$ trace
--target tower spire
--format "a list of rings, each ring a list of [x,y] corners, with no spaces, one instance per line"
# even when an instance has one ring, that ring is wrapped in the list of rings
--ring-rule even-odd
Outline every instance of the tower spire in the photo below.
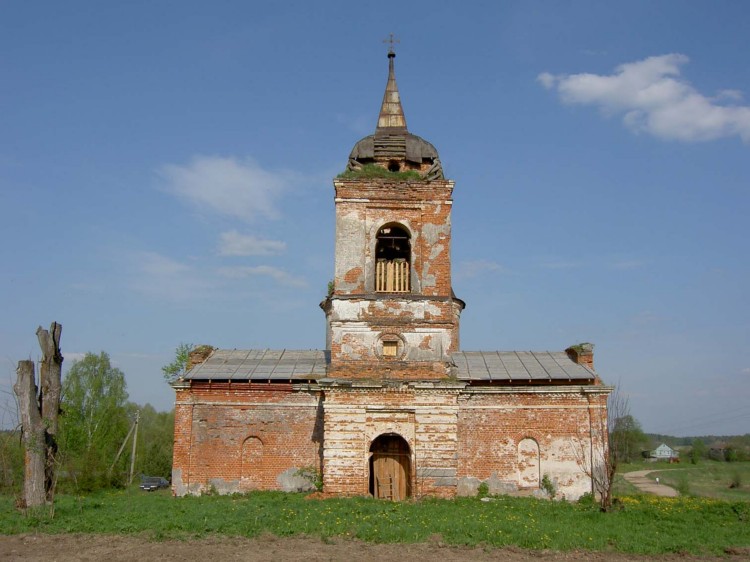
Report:
[[[394,66],[395,53],[394,48],[394,44],[398,42],[391,33],[389,38],[383,41],[389,43],[388,60],[389,58],[389,73],[386,87],[376,129],[376,134],[380,132],[403,131],[407,130],[406,122],[395,77]]]

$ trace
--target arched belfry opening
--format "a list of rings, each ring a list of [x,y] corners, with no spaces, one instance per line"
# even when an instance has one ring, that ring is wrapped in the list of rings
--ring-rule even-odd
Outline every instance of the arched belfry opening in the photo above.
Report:
[[[378,231],[376,237],[376,253],[375,292],[407,292],[411,291],[410,274],[411,252],[410,234],[403,226],[396,224],[389,224],[381,227]]]
[[[397,501],[405,499],[411,496],[411,457],[409,445],[403,437],[394,433],[380,435],[370,445],[369,474],[369,491],[372,496],[379,499],[387,499]]]

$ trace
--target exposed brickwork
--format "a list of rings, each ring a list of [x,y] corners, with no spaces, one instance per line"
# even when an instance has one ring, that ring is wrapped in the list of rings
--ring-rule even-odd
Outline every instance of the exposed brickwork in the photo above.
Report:
[[[457,411],[456,398],[459,391],[455,388],[416,388],[412,386],[387,387],[374,384],[369,387],[327,388],[324,405],[325,427],[324,466],[324,488],[327,493],[341,495],[367,495],[370,490],[369,471],[370,445],[381,434],[397,434],[408,442],[411,455],[411,495],[453,496],[455,488],[457,441]]]
[[[253,489],[285,489],[279,476],[308,466],[320,470],[323,438],[320,410],[320,393],[292,389],[291,385],[234,384],[220,383],[194,384],[192,388],[178,389],[175,417],[175,447],[173,469],[173,488],[177,494],[205,492],[212,487],[223,493],[247,491]]]
[[[589,343],[584,343],[569,347],[565,350],[569,357],[575,362],[587,367],[593,371],[594,369],[594,361],[593,344]]]
[[[442,166],[433,145],[408,133],[402,115],[399,128],[381,125],[375,135],[358,142],[349,159],[350,172],[373,162],[391,171],[413,169],[424,170],[423,181],[384,179],[335,179],[336,244],[333,293],[321,304],[327,319],[326,344],[331,356],[326,375],[309,384],[190,381],[176,384],[175,435],[173,489],[176,494],[201,493],[213,487],[224,493],[260,489],[296,489],[295,471],[305,466],[321,470],[325,495],[396,497],[382,493],[381,478],[400,495],[449,497],[475,493],[482,480],[496,493],[538,489],[545,474],[569,500],[591,490],[590,471],[606,445],[606,400],[610,389],[588,375],[580,380],[528,376],[527,382],[487,380],[457,381],[450,356],[459,350],[459,320],[465,304],[453,295],[451,277],[451,214],[454,183],[443,178]],[[572,360],[593,370],[593,345],[583,343],[566,350]],[[396,93],[391,56],[390,79]],[[229,365],[226,376],[216,376],[216,380],[231,378]]]
[[[560,492],[574,498],[590,490],[590,483],[581,465],[581,441],[590,439],[590,406],[599,414],[606,405],[607,388],[599,387],[599,393],[583,393],[584,386],[548,388],[509,388],[497,389],[489,388],[473,389],[463,393],[459,399],[458,439],[461,444],[459,477],[474,477],[484,481],[493,475],[501,481],[523,488],[527,486],[529,475],[520,465],[527,464],[519,455],[519,444],[525,439],[531,439],[537,444],[539,454],[537,474],[533,480],[537,485],[545,473],[555,482]]]
[[[209,345],[199,345],[194,348],[189,354],[187,363],[185,367],[186,370],[190,370],[191,368],[200,364],[204,362],[213,351],[215,349]]]
[[[380,179],[336,180],[336,254],[334,292],[325,303],[332,367],[337,373],[346,370],[354,374],[350,361],[379,361],[379,341],[386,330],[398,331],[404,342],[406,360],[418,363],[444,361],[451,352],[458,350],[459,317],[464,304],[452,296],[450,259],[452,190],[453,182],[445,180],[397,182]],[[411,291],[407,294],[375,293],[375,252],[379,228],[394,223],[410,234]],[[423,365],[416,365],[416,372],[410,374],[401,368],[396,372],[388,365],[389,377],[400,376],[410,379],[444,377],[445,368],[427,372]],[[358,378],[373,376],[368,365],[368,375],[353,374]]]

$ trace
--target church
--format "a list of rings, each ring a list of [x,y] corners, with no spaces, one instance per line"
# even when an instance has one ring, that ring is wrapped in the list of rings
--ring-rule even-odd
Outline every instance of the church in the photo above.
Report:
[[[544,492],[572,500],[595,490],[594,481],[606,454],[607,398],[612,389],[604,385],[594,370],[592,344],[577,344],[563,351],[461,351],[460,318],[466,304],[454,294],[451,279],[451,216],[454,182],[445,177],[436,146],[409,131],[395,78],[393,49],[388,52],[388,78],[375,132],[354,144],[345,171],[333,180],[335,211],[335,275],[327,296],[320,305],[326,316],[326,346],[325,350],[215,349],[203,345],[192,353],[187,373],[173,384],[176,394],[172,488],[175,495],[273,490],[298,491],[318,489],[326,496],[368,496],[396,500],[429,496],[475,495],[483,483],[490,493],[531,494]]]

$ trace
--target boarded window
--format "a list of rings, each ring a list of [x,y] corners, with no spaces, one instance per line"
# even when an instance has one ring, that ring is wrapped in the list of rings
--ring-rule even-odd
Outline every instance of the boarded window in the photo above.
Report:
[[[383,357],[393,358],[397,357],[398,353],[398,341],[383,341]]]
[[[410,237],[408,231],[399,226],[391,225],[380,228],[377,235],[376,248],[375,281],[375,291],[380,292],[409,292],[411,287],[410,278],[410,264],[411,256]]]

